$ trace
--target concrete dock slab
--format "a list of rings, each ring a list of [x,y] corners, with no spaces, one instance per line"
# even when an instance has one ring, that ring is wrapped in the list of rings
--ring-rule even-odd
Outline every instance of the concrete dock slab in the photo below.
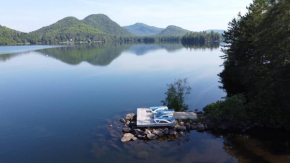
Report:
[[[192,112],[174,112],[173,117],[176,119],[182,120],[183,119],[194,119],[192,120],[197,119],[197,117],[196,113]]]

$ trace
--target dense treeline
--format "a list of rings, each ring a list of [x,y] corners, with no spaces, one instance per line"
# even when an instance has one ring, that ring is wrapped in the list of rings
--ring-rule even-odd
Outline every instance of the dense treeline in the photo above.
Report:
[[[208,115],[221,120],[239,120],[258,123],[273,127],[285,127],[289,128],[290,124],[290,66],[289,62],[290,48],[290,0],[254,0],[252,4],[248,8],[248,12],[245,16],[240,15],[229,23],[228,31],[223,36],[227,44],[222,50],[226,53],[223,57],[225,60],[224,65],[225,69],[220,75],[223,87],[229,95],[227,101],[221,101],[203,108]]]
[[[8,28],[0,25],[0,45],[5,45],[16,44],[20,43],[25,44],[26,40],[26,38],[27,34],[14,30]]]
[[[221,35],[212,31],[209,33],[205,32],[192,32],[188,33],[184,36],[183,36],[181,41],[182,41],[183,44],[198,44],[215,43],[219,43],[221,40]]]

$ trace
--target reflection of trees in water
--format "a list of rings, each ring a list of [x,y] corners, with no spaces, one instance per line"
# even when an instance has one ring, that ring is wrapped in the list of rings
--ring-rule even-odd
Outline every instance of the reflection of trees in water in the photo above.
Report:
[[[39,50],[38,52],[43,53],[41,54],[47,55],[64,62],[72,65],[76,65],[80,63],[85,61],[93,65],[105,66],[108,65],[115,59],[125,50],[129,47],[129,45],[111,44],[105,44],[99,43],[101,44],[88,44],[80,45],[65,47],[50,49]]]
[[[230,162],[234,162],[222,149],[223,146],[221,142],[214,139],[206,133],[197,133],[196,131],[192,131],[192,133],[184,132],[184,135],[162,137],[152,141],[146,140],[140,140],[123,143],[120,140],[122,136],[122,132],[121,130],[123,126],[118,120],[122,117],[119,115],[125,115],[125,112],[117,115],[109,119],[104,119],[102,125],[96,127],[93,133],[94,137],[94,141],[92,142],[91,153],[95,158],[97,162],[108,162],[112,163],[121,162],[153,162],[159,161],[160,162],[174,163],[179,162],[186,163],[199,162],[203,163],[212,162],[221,163]],[[113,127],[110,127],[111,123]]]
[[[290,133],[285,131],[274,130],[268,131],[255,129],[250,131],[246,134],[228,133],[221,134],[216,133],[213,135],[217,136],[222,136],[224,139],[224,150],[230,155],[236,158],[239,162],[244,163],[250,163],[254,162],[263,163],[282,163],[290,162]]]
[[[131,46],[128,50],[128,51],[137,55],[144,55],[150,52],[152,52],[158,50],[164,49],[168,52],[175,52],[182,49],[183,48],[182,44],[176,44],[172,43],[170,44],[136,44]]]
[[[163,49],[170,53],[176,52],[184,48],[198,50],[196,49],[201,49],[201,50],[218,48],[219,46],[218,44],[212,45],[183,45],[178,43],[156,44],[130,44],[108,43],[98,43],[94,44],[86,44],[70,46],[51,48],[47,49],[35,50],[40,53],[54,58],[68,64],[72,65],[76,65],[82,62],[87,62],[93,65],[104,66],[109,65],[112,61],[120,56],[122,52],[127,51],[131,52],[137,55],[144,55],[157,50]],[[0,54],[0,61],[6,61],[25,53],[15,53],[13,54]]]
[[[214,43],[212,44],[181,44],[186,48],[192,50],[202,50],[211,49],[209,50],[217,49],[221,46],[220,45],[219,43]]]

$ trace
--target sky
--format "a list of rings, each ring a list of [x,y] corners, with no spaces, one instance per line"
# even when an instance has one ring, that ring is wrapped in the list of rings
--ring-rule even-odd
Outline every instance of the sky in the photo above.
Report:
[[[240,11],[243,15],[247,12],[246,8],[253,0],[147,0],[140,1],[142,0],[49,0],[45,1],[39,0],[0,0],[0,25],[25,32],[30,32],[54,23],[63,18],[69,16],[73,16],[79,19],[82,19],[91,14],[104,14],[110,17],[114,21],[122,26],[131,25],[139,22],[158,27],[164,28],[169,25],[175,25],[193,31],[201,31],[211,29],[227,29],[228,24],[232,19],[236,17]]]

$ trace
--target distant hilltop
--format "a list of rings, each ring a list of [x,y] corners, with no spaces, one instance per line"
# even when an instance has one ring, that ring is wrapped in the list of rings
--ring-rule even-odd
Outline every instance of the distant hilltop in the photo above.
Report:
[[[118,37],[124,37],[128,38],[133,37],[142,37],[147,36],[160,37],[183,36],[191,31],[177,26],[171,25],[165,28],[166,29],[147,25],[142,23],[137,23],[133,25],[121,27],[120,25],[112,20],[107,16],[103,14],[94,14],[88,16],[82,20],[80,20],[74,17],[67,17],[60,20],[55,23],[48,26],[43,27],[35,31],[27,33],[22,32],[11,29],[0,25],[0,45],[19,44],[51,44],[55,43],[78,42],[91,42],[100,41],[104,42],[110,40],[115,39]],[[219,34],[222,30],[218,30]]]

